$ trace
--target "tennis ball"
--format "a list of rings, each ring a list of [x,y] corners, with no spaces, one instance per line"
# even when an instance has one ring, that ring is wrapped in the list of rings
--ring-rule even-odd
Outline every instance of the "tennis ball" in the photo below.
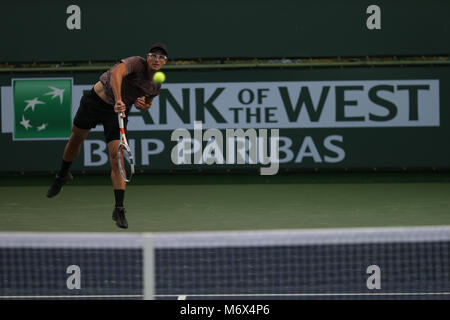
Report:
[[[159,71],[160,72],[156,72],[153,77],[153,81],[156,83],[163,83],[165,81],[165,77],[166,78],[164,73]]]

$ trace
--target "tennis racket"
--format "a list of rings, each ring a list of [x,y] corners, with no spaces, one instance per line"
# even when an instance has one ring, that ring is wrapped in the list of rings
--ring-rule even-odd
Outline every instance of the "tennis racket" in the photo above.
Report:
[[[134,173],[134,162],[132,154],[126,138],[123,119],[120,112],[118,115],[118,119],[120,131],[120,143],[118,149],[118,158],[119,170],[122,177],[126,182],[130,182],[132,177]]]

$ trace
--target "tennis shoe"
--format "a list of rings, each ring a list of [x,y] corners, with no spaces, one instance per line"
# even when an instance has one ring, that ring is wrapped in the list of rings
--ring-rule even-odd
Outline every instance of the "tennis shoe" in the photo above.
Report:
[[[128,228],[128,224],[125,214],[126,211],[124,207],[116,207],[113,212],[112,217],[112,218],[116,223],[117,226],[121,228],[126,229]]]
[[[68,182],[72,181],[73,179],[73,177],[71,173],[69,172],[66,176],[62,176],[62,177],[57,174],[52,184],[48,190],[47,195],[49,198],[56,196],[61,190],[63,185],[64,185]]]

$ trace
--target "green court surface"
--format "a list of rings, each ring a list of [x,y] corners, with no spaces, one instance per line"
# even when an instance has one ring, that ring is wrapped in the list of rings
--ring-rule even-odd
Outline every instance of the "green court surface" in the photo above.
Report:
[[[38,176],[2,176],[0,184],[0,231],[83,232],[155,232],[178,231],[235,230],[326,228],[439,225],[450,225],[450,174],[433,172],[423,173],[287,173],[269,177],[249,174],[138,174],[127,188],[125,202],[130,227],[125,231],[116,227],[111,218],[114,200],[108,175],[88,175],[74,174],[75,179],[73,183],[64,187],[60,195],[49,200],[45,195],[52,178],[50,175]]]

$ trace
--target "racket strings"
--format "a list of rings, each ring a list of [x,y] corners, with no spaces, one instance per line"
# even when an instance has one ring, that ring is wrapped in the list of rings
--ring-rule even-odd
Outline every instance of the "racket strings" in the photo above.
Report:
[[[126,181],[130,180],[134,172],[133,171],[133,164],[134,166],[133,157],[131,151],[122,144],[119,147],[119,160],[118,158],[120,172],[122,176]]]

